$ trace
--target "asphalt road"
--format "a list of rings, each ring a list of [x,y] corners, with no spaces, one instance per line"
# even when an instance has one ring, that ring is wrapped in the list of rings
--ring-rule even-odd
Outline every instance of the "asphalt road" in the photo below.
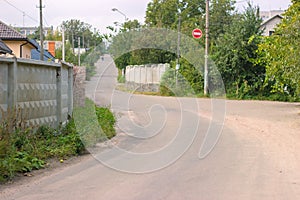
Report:
[[[135,95],[115,90],[117,72],[110,57],[106,56],[104,61],[97,62],[97,75],[87,85],[86,95],[95,100],[97,104],[104,106],[110,106],[118,118],[117,130],[119,135],[110,142],[91,150],[92,154],[84,159],[79,163],[57,170],[51,174],[27,183],[2,190],[0,199],[33,200],[37,199],[50,200],[103,199],[118,200],[152,200],[165,199],[176,200],[189,199],[202,200],[261,199],[265,200],[284,199],[300,199],[300,105],[296,103],[263,102],[257,101],[224,101],[220,100],[166,97]]]

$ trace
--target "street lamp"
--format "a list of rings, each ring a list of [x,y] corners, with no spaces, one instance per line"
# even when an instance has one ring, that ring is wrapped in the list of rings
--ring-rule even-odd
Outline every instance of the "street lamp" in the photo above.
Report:
[[[116,8],[113,8],[112,11],[117,12],[124,16],[125,18],[125,23],[128,19],[127,16],[122,12]]]

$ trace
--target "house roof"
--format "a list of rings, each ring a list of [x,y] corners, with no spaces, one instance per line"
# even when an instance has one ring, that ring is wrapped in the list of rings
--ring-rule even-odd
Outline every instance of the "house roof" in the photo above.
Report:
[[[31,52],[31,59],[38,60],[40,60],[40,45],[34,40],[29,40],[39,48],[35,49],[32,49]],[[50,53],[46,50],[44,48],[44,61],[48,61],[50,60],[54,62],[55,61],[55,57]]]
[[[11,27],[7,25],[1,21],[0,22],[0,38],[3,39],[15,39],[26,40],[27,38],[27,37],[18,32]]]
[[[265,25],[274,19],[277,18],[283,19],[283,16],[278,14],[277,15],[273,15],[275,16],[269,18],[262,23],[261,26],[264,26]]]
[[[0,22],[0,39],[5,40],[3,41],[7,40],[22,41],[26,41],[32,45],[33,47],[37,48],[37,46],[31,42],[28,38],[17,31],[11,27],[7,25],[1,21]]]
[[[8,54],[6,53],[11,54],[12,54],[12,50],[0,39],[0,54]]]

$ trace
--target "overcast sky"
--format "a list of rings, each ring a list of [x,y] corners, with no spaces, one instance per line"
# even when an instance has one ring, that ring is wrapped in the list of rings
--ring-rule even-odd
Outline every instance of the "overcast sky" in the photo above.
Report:
[[[116,8],[125,14],[130,20],[137,19],[143,23],[147,4],[152,0],[43,0],[43,5],[46,7],[43,9],[44,15],[44,25],[49,26],[53,25],[55,27],[61,24],[61,22],[70,19],[78,19],[90,24],[102,33],[107,32],[106,27],[113,24],[113,22],[124,22],[125,17],[119,13],[112,11],[112,8]],[[39,9],[37,8],[40,0],[0,0],[0,5],[1,9],[0,16],[0,20],[7,24],[15,26],[38,26],[39,24]],[[290,4],[290,0],[252,0],[253,5],[259,5],[262,10],[286,9]],[[236,5],[238,9],[242,9],[247,3],[247,1],[238,0]],[[25,15],[23,18],[23,11]]]

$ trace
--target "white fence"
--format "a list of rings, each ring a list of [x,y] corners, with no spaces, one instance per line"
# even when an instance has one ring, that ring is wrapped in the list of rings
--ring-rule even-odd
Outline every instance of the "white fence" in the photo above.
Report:
[[[128,87],[140,90],[147,91],[151,90],[152,91],[157,91],[162,77],[165,72],[170,66],[169,64],[149,64],[145,65],[135,65],[127,66],[125,76],[126,82],[127,87]]]
[[[126,68],[126,72],[125,77],[127,82],[131,82],[145,84],[159,84],[164,73],[170,66],[169,64],[149,64],[147,65],[135,65],[127,66]]]

